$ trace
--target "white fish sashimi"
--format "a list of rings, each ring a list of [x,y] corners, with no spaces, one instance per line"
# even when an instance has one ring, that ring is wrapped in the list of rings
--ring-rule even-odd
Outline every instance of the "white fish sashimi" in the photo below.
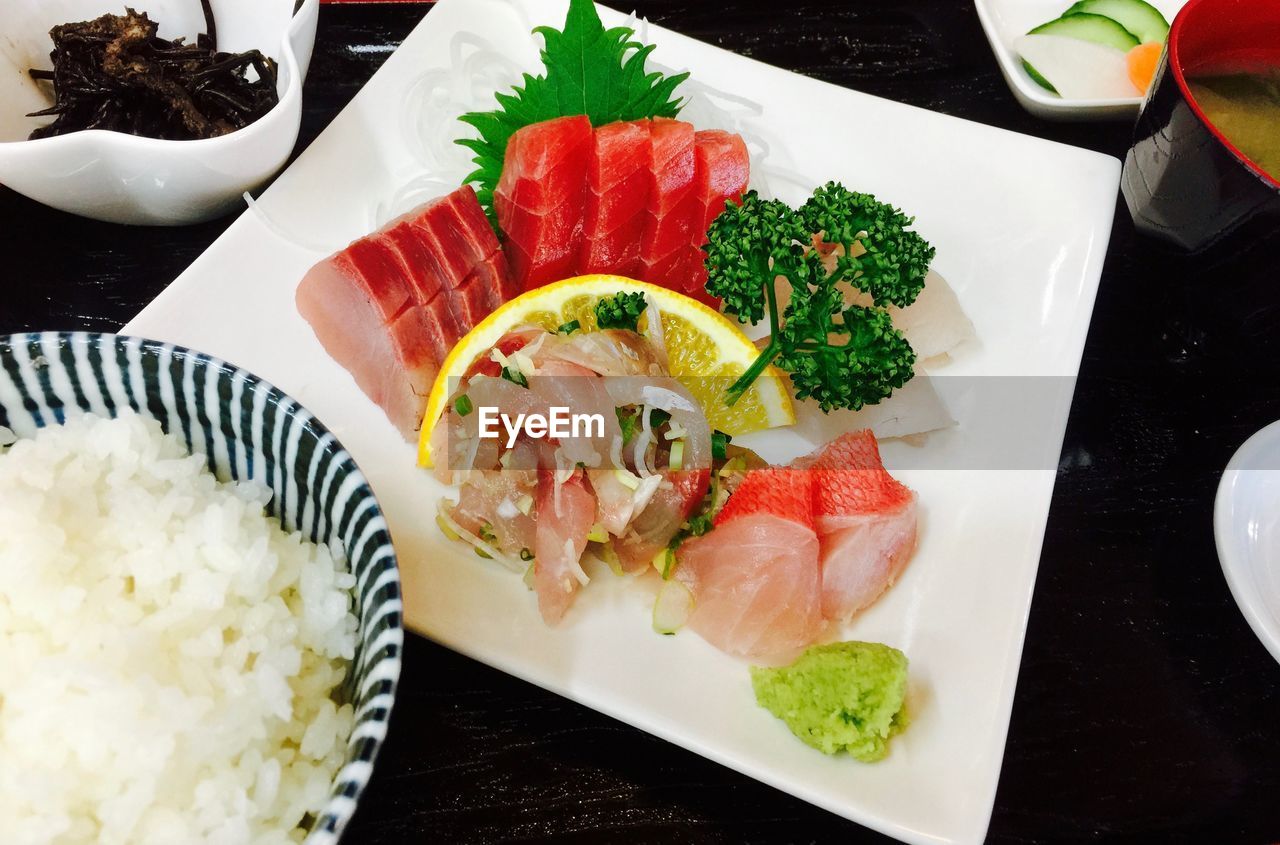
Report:
[[[974,326],[962,307],[955,291],[941,275],[930,269],[926,277],[925,284],[914,302],[904,309],[891,305],[887,307],[894,326],[901,331],[916,353],[918,361],[925,362],[951,352],[964,343],[976,337]],[[847,301],[869,307],[875,304],[870,295],[862,292],[856,292]]]
[[[797,422],[793,430],[810,444],[827,443],[846,432],[869,428],[878,439],[905,437],[949,428],[956,423],[928,375],[918,370],[916,375],[887,399],[875,405],[866,406],[858,411],[838,409],[826,414],[814,402],[800,402],[795,405]]]
[[[930,270],[926,278],[925,285],[914,303],[902,310],[893,306],[888,307],[895,327],[901,330],[921,361],[926,361],[948,353],[976,336],[972,322],[965,313],[954,290],[940,274]]]
[[[1125,52],[1116,48],[1062,36],[1040,34],[1022,36],[1014,42],[1014,50],[1051,84],[1064,99],[1109,99],[1135,97],[1139,94],[1128,75]]]

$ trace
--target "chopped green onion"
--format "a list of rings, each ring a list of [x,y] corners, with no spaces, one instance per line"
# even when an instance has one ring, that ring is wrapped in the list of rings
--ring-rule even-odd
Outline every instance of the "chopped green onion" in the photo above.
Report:
[[[674,549],[668,547],[661,550],[654,556],[651,562],[654,568],[660,573],[663,580],[668,580],[674,570],[676,563],[676,554]]]
[[[713,459],[720,460],[725,460],[727,457],[727,446],[732,441],[732,437],[726,433],[718,430],[712,431],[712,453]]]
[[[524,388],[528,388],[528,382],[526,377],[518,368],[504,367],[501,374],[503,378]]]
[[[534,558],[534,554],[527,548],[520,548],[519,556],[522,561],[532,561]]]
[[[710,513],[704,512],[691,517],[687,523],[686,536],[701,536],[711,530],[713,526],[713,518]]]
[[[454,401],[454,409],[460,416],[464,417],[470,414],[473,410],[473,405],[467,394],[462,394]]]
[[[595,304],[596,323],[600,329],[622,329],[638,331],[638,320],[648,305],[643,292],[624,292],[602,299]]]
[[[473,547],[474,552],[480,557],[484,559],[492,559],[492,556],[483,550],[478,547]]]
[[[555,330],[557,334],[562,334],[567,335],[579,330],[581,327],[580,321],[575,319],[562,324]]]
[[[655,599],[652,620],[654,630],[659,634],[670,635],[675,633],[688,621],[694,606],[694,598],[692,593],[685,585],[678,581],[670,581],[663,585]]]
[[[668,467],[671,470],[678,470],[682,468],[684,447],[684,440],[676,440],[671,444],[671,448],[669,456]]]
[[[608,534],[600,523],[595,523],[587,535],[587,540],[592,542],[603,543],[610,539]]]
[[[601,556],[614,574],[618,576],[624,575],[625,573],[617,554],[611,543],[606,543],[601,546],[600,550]]]
[[[619,407],[614,410],[619,423],[623,438],[623,445],[626,446],[632,441],[639,427],[634,412],[624,407]]]
[[[640,483],[640,479],[630,471],[622,468],[615,469],[615,474],[621,483],[629,489],[633,491],[639,488]]]
[[[719,475],[723,477],[734,472],[747,469],[747,463],[745,457],[739,455],[734,458],[729,460],[723,465],[719,471]]]
[[[479,527],[478,534],[481,540],[491,544],[497,542],[497,537],[491,524],[486,522]]]
[[[436,523],[444,536],[452,541],[459,541],[461,538],[449,525],[443,514],[437,514],[436,519]]]

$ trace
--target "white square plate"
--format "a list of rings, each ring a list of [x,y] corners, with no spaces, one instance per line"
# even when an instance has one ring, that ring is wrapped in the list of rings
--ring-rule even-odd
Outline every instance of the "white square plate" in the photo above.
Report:
[[[1009,87],[1023,107],[1036,116],[1054,120],[1130,119],[1136,117],[1143,98],[1137,96],[1120,99],[1066,99],[1045,90],[1027,74],[1013,46],[1015,40],[1037,26],[1058,18],[1071,6],[1074,0],[975,0],[978,16]],[[1187,0],[1148,0],[1170,23]]]
[[[318,255],[296,241],[340,245],[370,230],[370,210],[422,171],[400,125],[410,88],[427,72],[448,66],[456,33],[478,32],[526,69],[535,67],[538,49],[528,27],[563,22],[563,0],[442,0],[335,122],[259,200],[265,217],[248,212],[125,330],[194,347],[248,367],[302,401],[339,436],[371,480],[391,526],[404,578],[407,626],[467,655],[585,704],[870,827],[912,843],[979,843],[984,837],[994,800],[1041,543],[1071,394],[1060,391],[1039,421],[998,420],[1032,443],[1041,460],[1028,469],[943,469],[981,436],[983,410],[950,397],[959,427],[930,436],[923,447],[886,443],[887,462],[927,467],[896,472],[919,493],[923,511],[920,549],[899,584],[843,631],[844,637],[886,642],[904,650],[911,661],[911,727],[893,742],[888,759],[873,765],[822,755],[793,738],[782,723],[754,704],[747,668],[687,632],[663,638],[650,630],[650,596],[611,577],[589,585],[560,628],[545,628],[521,579],[444,540],[432,521],[442,488],[415,466],[415,453],[324,351],[294,308],[294,287]],[[651,26],[648,33],[663,64],[688,67],[700,82],[748,95],[763,104],[762,122],[773,137],[770,163],[877,194],[917,215],[917,227],[938,248],[935,266],[954,286],[980,338],[959,351],[944,372],[962,376],[1052,376],[1067,384],[1077,371],[1111,228],[1120,164],[1111,158],[894,103],[792,74]],[[622,16],[602,9],[606,24],[622,23]],[[297,236],[283,240],[267,219]],[[796,202],[806,191],[799,188],[782,196]]]

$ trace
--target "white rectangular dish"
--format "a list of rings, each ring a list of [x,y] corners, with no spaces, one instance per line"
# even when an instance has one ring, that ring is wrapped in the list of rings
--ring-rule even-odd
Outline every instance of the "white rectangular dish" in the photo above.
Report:
[[[458,33],[476,33],[523,68],[534,69],[539,45],[528,33],[532,25],[562,23],[566,4],[557,0],[442,0],[335,122],[259,200],[264,216],[246,213],[124,331],[195,347],[247,367],[298,398],[342,439],[370,479],[390,523],[403,572],[406,626],[451,648],[639,727],[850,819],[910,843],[977,843],[983,840],[994,801],[1028,613],[1070,399],[1069,389],[1022,433],[1044,460],[1030,469],[944,469],[980,435],[975,416],[952,404],[960,425],[917,446],[886,442],[886,463],[922,467],[894,473],[918,491],[923,510],[920,547],[899,585],[842,631],[843,638],[885,642],[904,650],[911,661],[910,728],[893,741],[888,759],[872,765],[822,754],[802,744],[754,701],[746,665],[713,649],[691,632],[663,638],[650,629],[651,597],[612,578],[585,591],[560,627],[545,627],[522,580],[445,539],[434,525],[435,503],[445,490],[415,465],[415,451],[323,350],[293,305],[295,285],[321,255],[301,243],[337,248],[372,229],[372,210],[425,170],[403,130],[407,99],[423,75],[449,66]],[[764,106],[760,121],[771,137],[770,164],[810,176],[814,183],[778,193],[792,202],[830,178],[908,209],[937,251],[936,268],[952,283],[980,338],[959,350],[942,375],[1075,377],[1111,230],[1121,163],[1112,158],[893,103],[789,73],[650,26],[658,62],[691,70],[698,82],[747,95]],[[777,455],[797,447],[781,435],[772,445]],[[607,26],[623,22],[622,15],[601,10]]]

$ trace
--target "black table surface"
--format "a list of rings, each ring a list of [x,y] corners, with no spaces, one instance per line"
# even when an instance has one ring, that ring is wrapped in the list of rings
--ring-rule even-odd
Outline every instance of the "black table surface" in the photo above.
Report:
[[[1280,841],[1280,668],[1251,633],[1229,593],[1215,553],[1210,516],[1221,468],[1249,434],[1280,416],[1280,318],[1276,251],[1258,249],[1225,257],[1189,259],[1137,235],[1120,200],[1057,478],[989,839],[993,843],[1141,842],[1260,843]],[[882,842],[883,837],[554,695],[410,635],[402,681],[388,742],[346,840],[353,843],[567,841],[598,842]],[[1025,113],[1011,97],[968,0],[870,0],[715,3],[647,0],[637,10],[661,25],[784,68],[937,111],[1122,157],[1131,136],[1128,123],[1049,124]],[[0,333],[40,329],[116,331],[223,232],[231,218],[189,228],[137,229],[91,222],[51,210],[0,187],[0,251],[8,262],[0,297]],[[324,7],[305,97],[301,150],[323,129],[430,7],[412,4]]]

